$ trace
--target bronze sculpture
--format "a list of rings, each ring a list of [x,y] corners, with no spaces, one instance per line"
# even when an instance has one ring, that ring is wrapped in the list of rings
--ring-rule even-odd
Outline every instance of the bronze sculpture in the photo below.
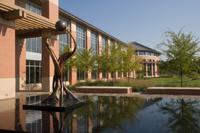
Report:
[[[60,58],[57,58],[55,54],[51,48],[50,49],[51,41],[49,38],[46,38],[46,41],[45,46],[48,51],[48,52],[51,57],[53,61],[54,67],[54,72],[53,81],[52,85],[53,91],[46,99],[42,101],[42,103],[49,104],[56,104],[60,101],[61,106],[63,102],[63,89],[69,99],[69,97],[71,97],[77,101],[80,101],[78,97],[77,97],[69,90],[68,90],[66,86],[63,82],[63,73],[64,65],[67,60],[68,59],[73,56],[73,55],[76,51],[76,47],[77,45],[75,39],[72,35],[72,34],[69,29],[67,29],[66,23],[63,21],[58,21],[55,26],[56,28],[56,34],[59,34],[59,32],[64,33],[66,33],[70,35],[74,43],[74,47],[72,51],[68,52],[65,52],[58,57]],[[60,90],[60,100],[57,96],[58,90]]]

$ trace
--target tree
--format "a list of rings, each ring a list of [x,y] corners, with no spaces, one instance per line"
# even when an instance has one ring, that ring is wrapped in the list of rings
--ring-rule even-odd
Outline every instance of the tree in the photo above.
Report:
[[[188,100],[180,99],[175,100],[173,99],[169,101],[162,103],[164,102],[159,103],[158,106],[162,112],[168,116],[168,125],[174,132],[179,133],[199,133],[200,129],[199,122],[200,115],[200,111],[198,107],[199,102],[196,100],[186,99]]]
[[[166,49],[162,51],[165,53],[168,63],[170,63],[169,67],[175,74],[177,71],[180,76],[181,80],[181,88],[183,85],[183,78],[184,74],[191,74],[192,71],[196,68],[193,61],[196,60],[197,56],[197,54],[200,50],[200,49],[198,46],[199,42],[192,34],[192,33],[187,34],[183,33],[181,30],[177,33],[169,31],[165,33],[166,37],[166,41],[162,43],[163,47],[164,45]]]
[[[123,50],[122,58],[123,56],[122,67],[123,72],[129,73],[133,71],[137,71],[141,69],[142,65],[141,64],[141,58],[140,58],[136,55],[134,47],[130,44],[129,44],[127,49],[124,51]],[[129,83],[129,78],[130,78],[128,74],[128,81]]]
[[[68,69],[69,68],[73,68],[71,67],[75,66],[76,58],[75,59],[73,55],[72,57],[71,57],[65,62],[65,66],[64,70]],[[64,48],[64,49],[62,53],[65,52],[69,52],[70,50],[69,44],[68,46],[67,44]]]
[[[83,49],[79,51],[78,52],[76,55],[76,63],[75,63],[77,68],[81,70],[82,71],[83,71],[87,72],[92,70],[92,68],[93,70],[95,66],[97,61],[97,57],[96,55],[91,48],[89,49]],[[88,78],[88,75],[87,76]]]
[[[117,77],[113,75],[115,74],[114,73],[118,71],[122,71],[121,65],[122,63],[122,46],[118,44],[119,45],[111,44],[110,47],[106,46],[102,51],[102,53],[103,54],[99,55],[99,67],[103,74],[104,73],[108,74],[108,72],[109,72],[113,74],[112,76],[114,77],[112,77],[113,79]]]
[[[121,70],[120,64],[122,63],[122,57],[121,59],[122,51],[122,47],[121,45],[117,45],[111,44],[110,51],[110,53],[108,55],[109,59],[108,57],[108,67],[109,73],[110,71],[113,75],[112,76],[113,79],[117,77],[113,74],[116,74],[114,73]]]
[[[102,73],[104,75],[105,73],[106,77],[108,77],[109,67],[109,63],[108,58],[109,60],[108,50],[108,46],[106,46],[102,51],[101,55],[98,56],[99,64],[99,69]]]

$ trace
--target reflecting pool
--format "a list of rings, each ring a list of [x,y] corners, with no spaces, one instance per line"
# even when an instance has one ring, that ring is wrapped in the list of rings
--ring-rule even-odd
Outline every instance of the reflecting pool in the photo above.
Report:
[[[82,97],[90,102],[87,104],[74,110],[74,111],[66,113],[25,110],[21,109],[23,104],[31,104],[40,103],[41,99],[43,99],[44,95],[39,95],[35,96],[28,96],[10,100],[4,100],[0,101],[0,131],[4,131],[8,130],[24,132],[43,133],[200,133],[200,104],[199,100],[195,99],[161,98],[150,98],[128,97],[96,96]]]

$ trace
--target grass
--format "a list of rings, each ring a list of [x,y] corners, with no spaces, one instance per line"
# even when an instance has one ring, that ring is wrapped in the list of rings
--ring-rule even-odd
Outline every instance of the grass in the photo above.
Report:
[[[72,88],[75,88],[77,86],[130,86],[132,87],[134,91],[146,91],[144,90],[148,87],[180,87],[180,78],[178,77],[167,77],[163,78],[154,78],[136,79],[130,79],[129,83],[127,79],[116,80],[114,81],[93,81],[95,82],[90,81],[77,83],[74,87],[73,85]],[[186,77],[184,77],[183,87],[200,87],[200,79],[193,79]]]
[[[179,77],[170,77],[166,78],[153,78],[148,80],[151,80],[153,84],[152,85],[157,87],[161,86],[172,87],[180,87],[181,83],[181,82]],[[200,87],[200,79],[191,79],[193,78],[184,77],[183,82],[183,87]]]

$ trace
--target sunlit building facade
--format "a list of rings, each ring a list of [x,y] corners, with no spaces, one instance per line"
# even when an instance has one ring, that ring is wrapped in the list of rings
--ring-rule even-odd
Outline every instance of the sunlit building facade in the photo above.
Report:
[[[126,45],[124,42],[118,39],[96,27],[60,8],[58,0],[2,0],[0,3],[0,57],[0,99],[11,98],[15,97],[17,91],[44,91],[49,92],[51,89],[54,71],[54,67],[51,59],[44,45],[46,36],[47,38],[53,29],[55,30],[54,24],[59,20],[65,21],[77,43],[77,50],[93,48],[92,49],[96,54],[100,54],[105,47],[114,44],[121,44]],[[86,73],[78,68],[72,68],[68,67],[64,74],[64,81],[69,84],[74,84],[79,81],[83,81],[87,78],[89,80],[97,80],[117,78],[122,78],[127,76],[127,73],[118,72],[114,73],[103,73],[96,69]],[[73,48],[74,44],[69,35],[64,34],[58,36],[58,38],[51,47],[57,56],[63,52],[66,46]],[[154,76],[150,77],[157,77],[159,72],[155,72]],[[149,78],[149,73],[145,76]],[[159,60],[151,60],[156,62]]]
[[[129,43],[132,44],[135,49],[136,53],[136,55],[140,57],[143,61],[142,60],[143,68],[143,76],[147,78],[154,77],[159,77],[158,65],[160,61],[160,55],[161,53],[153,49],[141,44],[137,42],[133,42]]]

